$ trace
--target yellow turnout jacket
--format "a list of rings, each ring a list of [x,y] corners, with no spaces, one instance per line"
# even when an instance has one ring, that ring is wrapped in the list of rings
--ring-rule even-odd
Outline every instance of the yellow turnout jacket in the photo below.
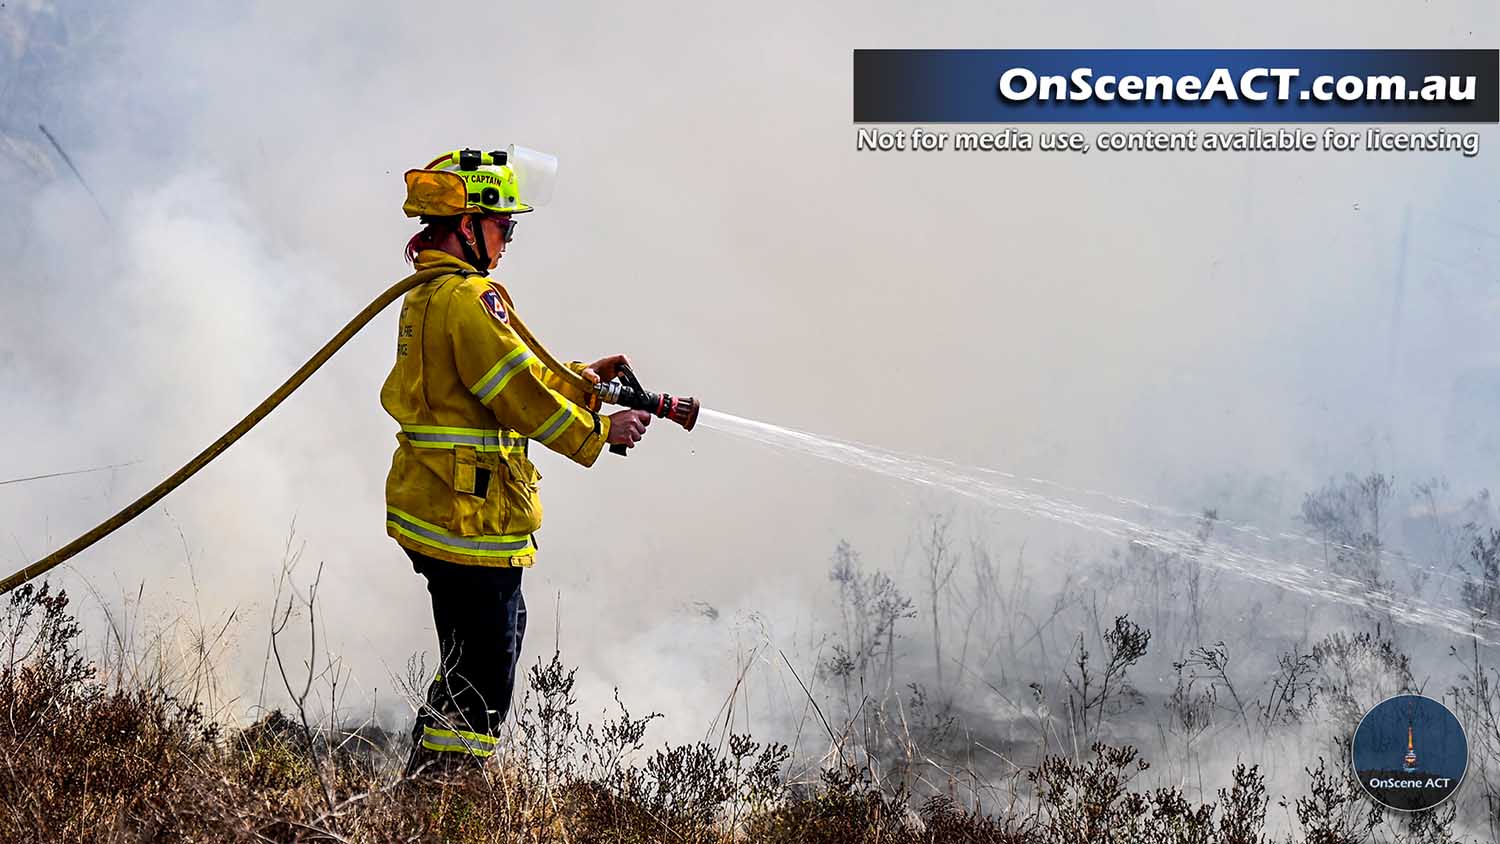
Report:
[[[386,532],[404,547],[452,563],[502,567],[531,565],[542,515],[537,486],[540,475],[528,457],[528,441],[534,441],[586,467],[594,464],[609,434],[609,419],[598,415],[598,398],[580,392],[547,369],[510,324],[511,300],[505,289],[456,257],[433,249],[417,254],[416,269],[450,268],[454,271],[408,293],[401,309],[395,364],[381,391],[382,405],[401,427],[386,487]]]

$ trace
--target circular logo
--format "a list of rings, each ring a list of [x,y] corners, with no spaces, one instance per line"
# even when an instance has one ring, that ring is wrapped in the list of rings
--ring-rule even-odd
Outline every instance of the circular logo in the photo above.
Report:
[[[1468,744],[1463,728],[1449,709],[1438,701],[1421,695],[1407,694],[1393,697],[1379,703],[1366,713],[1355,732],[1352,743],[1352,764],[1357,778],[1369,797],[1386,807],[1403,811],[1416,811],[1432,808],[1448,798],[1458,787],[1466,771],[1468,759]]]

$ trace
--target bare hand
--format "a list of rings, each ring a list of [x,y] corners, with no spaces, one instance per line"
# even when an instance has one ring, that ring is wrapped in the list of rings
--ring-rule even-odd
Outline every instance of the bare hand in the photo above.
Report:
[[[650,414],[644,411],[626,409],[609,415],[610,427],[607,442],[612,445],[624,445],[628,448],[633,447],[644,435],[645,430],[652,418]]]
[[[595,384],[612,380],[618,376],[621,365],[630,366],[630,360],[624,355],[613,355],[601,359],[586,367],[582,373],[584,377],[590,379]]]

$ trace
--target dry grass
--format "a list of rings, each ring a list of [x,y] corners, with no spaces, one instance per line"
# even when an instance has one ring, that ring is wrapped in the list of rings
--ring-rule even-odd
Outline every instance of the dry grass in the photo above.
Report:
[[[1242,765],[1215,802],[1193,803],[1175,789],[1136,790],[1131,779],[1147,767],[1133,748],[1097,744],[1082,762],[1055,755],[1016,778],[1025,797],[994,817],[945,795],[929,796],[914,810],[911,794],[878,786],[864,768],[829,767],[814,784],[788,785],[782,778],[790,755],[786,747],[732,735],[722,748],[702,742],[643,753],[644,735],[655,714],[636,718],[621,705],[616,718],[585,727],[574,713],[573,676],[556,657],[534,668],[503,757],[488,764],[407,779],[398,774],[406,739],[367,726],[355,734],[273,712],[243,730],[225,731],[161,688],[101,681],[78,649],[79,630],[64,595],[30,584],[9,596],[0,646],[0,840],[64,842],[690,842],[836,842],[1034,844],[1155,841],[1188,844],[1263,844],[1268,797],[1259,771]],[[1311,791],[1293,802],[1306,840],[1332,844],[1367,840],[1373,819],[1345,780],[1323,768],[1309,772]],[[1444,840],[1444,817],[1426,817],[1422,840]]]

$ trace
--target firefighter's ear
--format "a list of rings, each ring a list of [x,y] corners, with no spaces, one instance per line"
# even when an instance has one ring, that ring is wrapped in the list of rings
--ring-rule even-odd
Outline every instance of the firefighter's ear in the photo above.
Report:
[[[476,240],[476,236],[474,220],[474,215],[465,214],[459,218],[458,227],[458,231],[463,240],[472,245]]]

